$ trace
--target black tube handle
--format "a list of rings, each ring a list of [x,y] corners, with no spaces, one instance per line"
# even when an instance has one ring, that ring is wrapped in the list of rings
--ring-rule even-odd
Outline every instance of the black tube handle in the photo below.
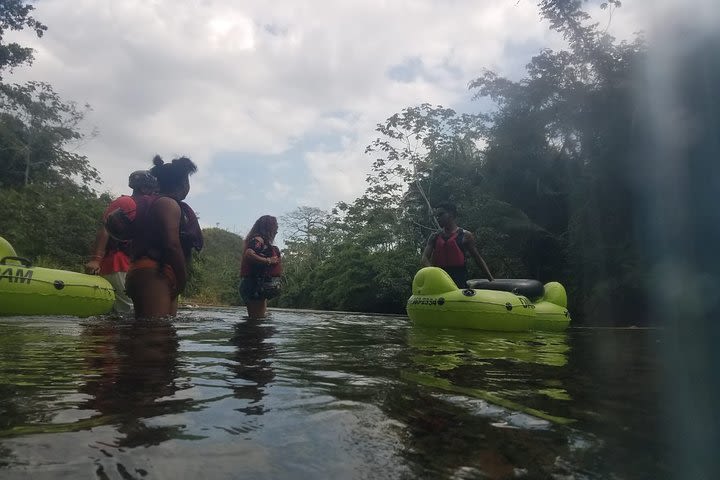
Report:
[[[6,256],[1,258],[0,260],[0,264],[6,264],[6,260],[12,260],[19,261],[24,267],[28,268],[32,267],[32,262],[28,259],[23,257],[11,256]]]

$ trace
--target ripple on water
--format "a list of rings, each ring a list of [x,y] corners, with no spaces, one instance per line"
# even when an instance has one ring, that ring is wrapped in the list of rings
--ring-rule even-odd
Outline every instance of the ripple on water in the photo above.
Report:
[[[472,478],[633,478],[664,477],[661,442],[652,440],[654,405],[648,400],[657,388],[648,372],[654,367],[644,348],[652,332],[614,337],[607,333],[515,334],[414,329],[404,317],[336,313],[273,311],[271,318],[257,323],[246,320],[243,308],[189,309],[174,321],[138,323],[123,319],[0,318],[0,474],[3,478],[24,477],[43,478],[96,476],[100,478]],[[621,383],[615,370],[599,370],[595,345],[599,342],[622,344],[618,350],[635,356]]]

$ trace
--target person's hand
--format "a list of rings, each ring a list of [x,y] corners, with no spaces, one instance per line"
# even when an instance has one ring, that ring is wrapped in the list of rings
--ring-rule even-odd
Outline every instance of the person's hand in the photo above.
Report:
[[[268,265],[275,265],[279,263],[279,258],[277,257],[269,257],[268,260]]]
[[[86,273],[91,275],[95,275],[99,274],[100,268],[100,260],[98,259],[92,259],[85,264],[84,268]]]

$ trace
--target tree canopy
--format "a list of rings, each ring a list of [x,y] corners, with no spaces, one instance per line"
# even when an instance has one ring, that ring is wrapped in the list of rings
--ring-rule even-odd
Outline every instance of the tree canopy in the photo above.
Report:
[[[4,200],[0,205],[0,233],[15,245],[20,254],[56,266],[78,269],[82,263],[99,225],[99,217],[110,198],[98,194],[93,187],[99,184],[99,174],[86,157],[75,152],[73,147],[85,137],[79,128],[88,105],[80,109],[75,103],[63,100],[48,83],[32,81],[23,84],[7,83],[4,75],[18,65],[32,63],[33,51],[30,47],[5,42],[5,35],[8,30],[32,29],[40,38],[48,28],[30,16],[34,6],[17,0],[0,1],[0,189]]]
[[[32,48],[21,45],[15,42],[7,43],[3,40],[7,31],[16,31],[28,28],[34,31],[38,37],[42,37],[47,27],[33,18],[30,14],[34,8],[31,4],[25,4],[23,0],[3,0],[0,4],[0,81],[2,81],[4,70],[11,70],[15,67],[24,64],[31,63],[33,59],[33,52]]]
[[[378,137],[365,150],[375,158],[365,194],[350,204],[340,203],[333,218],[324,224],[341,235],[327,235],[334,243],[328,256],[313,260],[311,272],[319,271],[335,280],[322,283],[304,268],[299,275],[288,274],[294,290],[315,290],[302,296],[307,307],[346,308],[348,300],[332,305],[338,283],[359,296],[366,310],[401,312],[426,239],[435,228],[428,207],[446,200],[458,205],[461,226],[476,233],[482,253],[495,277],[535,278],[542,281],[559,280],[568,287],[574,317],[590,323],[643,322],[648,309],[645,246],[637,234],[640,206],[638,185],[644,160],[639,157],[640,133],[636,119],[646,47],[641,35],[631,42],[617,42],[589,19],[580,1],[547,1],[538,2],[542,17],[568,41],[566,50],[543,49],[529,61],[525,77],[515,82],[487,69],[468,85],[474,99],[489,98],[496,106],[490,112],[460,113],[446,107],[427,104],[406,108],[377,126]],[[361,293],[367,282],[377,286],[374,298]],[[347,259],[337,272],[324,268],[339,261],[338,256]],[[620,2],[608,2],[604,8],[619,8]],[[400,300],[387,302],[380,291]]]

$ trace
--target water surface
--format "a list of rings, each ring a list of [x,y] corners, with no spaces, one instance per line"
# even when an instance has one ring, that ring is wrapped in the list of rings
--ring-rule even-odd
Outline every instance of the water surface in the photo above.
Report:
[[[655,354],[660,337],[655,330],[612,330],[580,329],[562,333],[500,333],[416,329],[403,317],[288,311],[274,311],[267,321],[249,322],[242,309],[188,309],[172,322],[142,322],[103,318],[0,318],[0,478],[246,478],[261,479],[344,478],[554,478],[558,479],[667,478]]]

